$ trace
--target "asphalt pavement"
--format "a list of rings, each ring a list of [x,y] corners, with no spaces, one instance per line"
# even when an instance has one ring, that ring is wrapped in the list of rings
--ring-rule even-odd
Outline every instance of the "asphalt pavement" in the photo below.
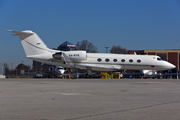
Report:
[[[178,79],[110,79],[44,79],[0,79],[0,120],[180,120],[180,80]]]

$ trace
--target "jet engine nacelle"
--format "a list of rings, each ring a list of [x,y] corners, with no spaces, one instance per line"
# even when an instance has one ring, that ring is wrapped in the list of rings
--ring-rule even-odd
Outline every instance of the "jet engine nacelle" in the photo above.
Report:
[[[70,59],[74,62],[79,62],[87,59],[87,56],[86,51],[65,51],[61,52],[58,52],[52,55],[53,57],[53,58],[57,59],[62,60],[64,59],[63,54],[63,53]]]
[[[54,67],[50,67],[49,70],[50,71],[54,71]]]
[[[53,58],[61,60],[63,59],[62,52],[58,52],[52,55],[53,57]]]
[[[64,52],[67,56],[69,58],[74,62],[79,62],[87,59],[87,56],[86,51],[66,51],[68,52]]]

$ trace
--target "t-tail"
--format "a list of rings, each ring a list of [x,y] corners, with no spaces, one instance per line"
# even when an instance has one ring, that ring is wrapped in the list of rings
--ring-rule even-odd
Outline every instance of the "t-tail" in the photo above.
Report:
[[[49,50],[51,49],[47,48],[47,47],[43,41],[41,40],[37,34],[29,30],[24,31],[20,32],[16,31],[8,30],[6,31],[11,32],[15,34],[16,35],[18,35],[21,41],[23,47],[26,54],[26,57],[34,55],[44,54],[49,53]]]

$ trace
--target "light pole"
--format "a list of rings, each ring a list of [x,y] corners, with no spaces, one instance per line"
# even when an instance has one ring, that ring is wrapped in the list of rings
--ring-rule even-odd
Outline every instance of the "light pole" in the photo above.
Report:
[[[13,62],[12,64],[12,76],[13,74]]]
[[[108,48],[110,47],[105,47],[106,49],[106,53],[108,53]]]
[[[2,66],[2,75],[4,75],[4,64],[0,63]]]

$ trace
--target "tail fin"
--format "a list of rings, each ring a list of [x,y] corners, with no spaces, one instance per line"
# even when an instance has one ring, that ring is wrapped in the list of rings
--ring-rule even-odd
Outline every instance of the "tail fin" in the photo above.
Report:
[[[33,55],[42,54],[49,53],[49,51],[47,50],[49,50],[43,41],[39,38],[37,34],[29,30],[20,32],[17,31],[7,30],[9,32],[15,33],[15,35],[18,35],[21,41],[21,42],[26,54],[26,56]]]

